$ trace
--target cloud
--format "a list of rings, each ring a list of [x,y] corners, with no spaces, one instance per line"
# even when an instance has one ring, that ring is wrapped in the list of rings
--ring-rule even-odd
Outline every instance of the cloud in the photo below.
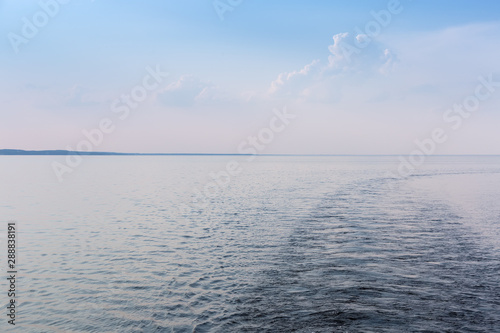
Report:
[[[393,53],[383,44],[364,34],[359,34],[353,37],[348,33],[341,33],[333,36],[334,43],[328,47],[330,54],[328,58],[328,69],[347,72],[378,72],[386,75],[392,67],[396,59]]]
[[[170,84],[162,91],[158,95],[159,100],[164,104],[168,106],[187,107],[192,106],[199,102],[214,100],[216,98],[217,88],[213,83],[200,80],[200,79],[192,75],[182,75],[179,80]]]
[[[307,88],[312,80],[314,80],[317,75],[320,74],[321,69],[319,64],[319,60],[315,60],[307,65],[302,69],[297,71],[281,73],[276,80],[272,82],[268,92],[271,94],[275,94],[283,92],[287,95],[300,95],[303,90]]]
[[[76,107],[93,106],[99,104],[96,100],[95,101],[90,93],[90,90],[86,88],[79,85],[75,85],[69,89],[68,93],[64,96],[65,106]]]
[[[271,97],[290,98],[301,101],[331,102],[340,99],[341,82],[346,83],[345,77],[349,76],[355,79],[361,79],[370,75],[386,75],[391,72],[396,61],[396,56],[380,42],[376,41],[365,35],[358,34],[352,38],[349,33],[340,33],[333,36],[334,43],[328,47],[329,55],[326,64],[322,64],[320,60],[315,60],[301,69],[296,71],[281,73],[271,84],[267,94]]]

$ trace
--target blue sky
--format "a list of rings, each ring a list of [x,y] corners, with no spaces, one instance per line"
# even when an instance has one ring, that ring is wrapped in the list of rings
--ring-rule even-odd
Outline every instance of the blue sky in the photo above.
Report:
[[[474,93],[480,75],[500,82],[500,40],[499,1],[441,1],[309,1],[219,0],[228,10],[219,15],[212,1],[149,1],[73,0],[63,5],[55,0],[35,1],[0,0],[0,59],[2,66],[0,81],[1,120],[0,125],[0,148],[41,149],[72,149],[84,138],[82,131],[95,129],[103,118],[112,118],[116,129],[93,148],[97,151],[180,152],[236,152],[239,143],[266,126],[274,108],[286,107],[298,117],[266,147],[265,153],[410,154],[417,140],[427,138],[435,127],[445,127],[450,138],[438,147],[436,153],[474,154],[499,154],[500,87],[454,130],[443,118],[447,110]],[[112,108],[113,102],[142,82],[147,69],[159,67],[169,75],[123,120],[117,120]],[[364,28],[375,21],[373,13],[388,12],[390,5],[399,10],[372,35]],[[36,15],[43,21],[43,7],[53,11],[29,39],[22,34],[27,19],[32,25]],[[355,45],[355,40],[364,41],[367,46],[346,57],[345,46]],[[24,42],[16,44],[12,38],[24,38]]]

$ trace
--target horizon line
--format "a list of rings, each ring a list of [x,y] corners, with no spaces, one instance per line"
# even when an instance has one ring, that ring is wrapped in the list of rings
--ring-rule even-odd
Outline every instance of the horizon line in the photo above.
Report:
[[[53,156],[70,155],[121,156],[312,156],[374,156],[409,156],[412,154],[331,154],[327,153],[311,154],[274,153],[264,154],[252,154],[230,153],[138,153],[116,152],[86,151],[54,150],[34,150],[12,149],[0,149],[0,155],[3,156],[22,155],[26,156],[35,155]],[[500,156],[500,154],[429,154],[426,156]]]

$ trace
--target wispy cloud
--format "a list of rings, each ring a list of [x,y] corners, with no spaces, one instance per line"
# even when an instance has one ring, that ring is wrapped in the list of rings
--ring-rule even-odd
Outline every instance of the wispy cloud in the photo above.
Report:
[[[197,102],[211,100],[215,98],[216,90],[216,86],[212,83],[208,81],[204,81],[192,75],[183,75],[176,81],[165,87],[158,95],[159,100],[165,105],[168,106],[187,107],[195,105]]]
[[[70,107],[75,107],[92,106],[100,104],[97,100],[95,100],[91,93],[91,90],[80,85],[75,85],[69,89],[69,91],[64,98],[65,100],[65,104]]]

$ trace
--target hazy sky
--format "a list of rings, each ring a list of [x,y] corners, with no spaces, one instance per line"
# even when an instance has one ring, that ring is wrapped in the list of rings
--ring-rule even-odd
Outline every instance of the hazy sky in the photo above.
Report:
[[[389,1],[201,0],[161,1],[75,0],[62,4],[53,0],[32,1],[0,0],[0,75],[0,148],[37,149],[74,149],[86,137],[81,131],[97,128],[103,119],[110,119],[113,128],[92,150],[131,152],[203,152],[234,153],[242,142],[268,125],[274,110],[284,108],[298,116],[263,149],[263,153],[389,154],[409,154],[415,147],[415,141],[430,138],[434,128],[442,128],[449,139],[437,146],[436,153],[473,154],[500,154],[500,83],[500,37],[500,1]],[[464,103],[473,103],[478,88],[485,97],[464,116],[447,110]],[[477,88],[485,80],[491,83]]]

